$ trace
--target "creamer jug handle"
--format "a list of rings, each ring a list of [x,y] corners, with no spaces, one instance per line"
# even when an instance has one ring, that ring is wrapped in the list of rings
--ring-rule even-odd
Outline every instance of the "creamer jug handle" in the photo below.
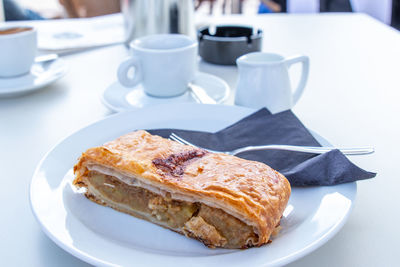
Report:
[[[292,65],[296,63],[302,63],[302,72],[301,77],[299,83],[297,87],[292,93],[292,104],[293,106],[297,103],[304,91],[307,81],[309,73],[309,58],[303,55],[300,55],[291,57],[285,59],[285,63],[288,69],[291,65]]]

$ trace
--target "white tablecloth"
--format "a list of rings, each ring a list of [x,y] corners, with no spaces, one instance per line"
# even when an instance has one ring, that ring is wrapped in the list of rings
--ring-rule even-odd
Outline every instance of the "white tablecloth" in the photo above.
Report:
[[[320,134],[336,146],[375,146],[377,152],[373,155],[352,157],[353,161],[360,166],[379,173],[375,179],[359,182],[357,201],[347,223],[339,233],[323,246],[289,266],[397,266],[400,235],[399,224],[400,181],[396,165],[400,149],[398,138],[400,134],[399,114],[400,84],[400,33],[365,15],[349,14],[327,14],[323,15],[296,15],[234,16],[226,18],[224,22],[251,24],[264,29],[264,51],[276,52],[286,56],[301,53],[308,55],[311,61],[311,71],[305,93],[293,110],[307,126]],[[2,172],[0,179],[0,201],[1,205],[0,236],[1,266],[84,266],[85,264],[58,247],[42,232],[30,209],[29,200],[29,183],[34,170],[42,157],[63,138],[77,130],[112,113],[100,103],[100,95],[107,86],[116,80],[116,70],[119,63],[128,54],[124,46],[113,46],[64,57],[71,70],[63,79],[44,89],[18,98],[0,99],[0,168]],[[237,76],[236,67],[211,65],[201,61],[199,70],[220,76],[227,81],[234,92]],[[232,103],[232,96],[227,103]]]

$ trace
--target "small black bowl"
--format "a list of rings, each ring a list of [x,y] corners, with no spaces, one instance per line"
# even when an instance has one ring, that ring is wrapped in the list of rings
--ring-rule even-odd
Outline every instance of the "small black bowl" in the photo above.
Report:
[[[235,65],[237,58],[247,53],[261,51],[262,41],[262,30],[244,26],[215,26],[215,33],[210,33],[210,28],[208,27],[203,28],[198,31],[199,49],[199,54],[205,61],[216,64],[227,65]]]

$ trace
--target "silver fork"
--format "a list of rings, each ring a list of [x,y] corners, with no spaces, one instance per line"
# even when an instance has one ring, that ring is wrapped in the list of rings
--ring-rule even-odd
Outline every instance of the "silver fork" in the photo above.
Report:
[[[370,154],[374,152],[374,148],[370,147],[348,148],[323,147],[300,146],[285,145],[264,145],[260,146],[249,146],[240,148],[230,151],[217,151],[209,149],[202,148],[208,151],[214,153],[223,153],[231,155],[236,155],[240,153],[251,151],[264,150],[281,150],[301,152],[308,153],[321,154],[335,149],[339,149],[343,154],[348,155],[359,155]],[[182,144],[189,145],[197,148],[201,148],[201,147],[195,145],[191,143],[179,136],[174,133],[170,134],[169,139],[173,140]]]

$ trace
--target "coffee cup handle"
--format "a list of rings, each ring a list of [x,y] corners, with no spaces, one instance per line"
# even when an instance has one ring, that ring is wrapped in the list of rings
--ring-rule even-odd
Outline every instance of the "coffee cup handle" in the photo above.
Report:
[[[142,78],[142,72],[139,58],[135,57],[130,57],[122,62],[119,67],[117,73],[118,79],[121,84],[126,87],[133,87],[141,82]],[[133,77],[129,77],[128,73],[131,68],[134,68],[134,73]]]
[[[309,59],[308,57],[303,55],[298,55],[300,56],[296,56],[285,59],[286,66],[289,68],[292,65],[296,63],[302,63],[302,72],[300,80],[298,85],[296,89],[293,93],[292,96],[292,104],[295,105],[298,101],[303,93],[306,85],[309,73]]]

